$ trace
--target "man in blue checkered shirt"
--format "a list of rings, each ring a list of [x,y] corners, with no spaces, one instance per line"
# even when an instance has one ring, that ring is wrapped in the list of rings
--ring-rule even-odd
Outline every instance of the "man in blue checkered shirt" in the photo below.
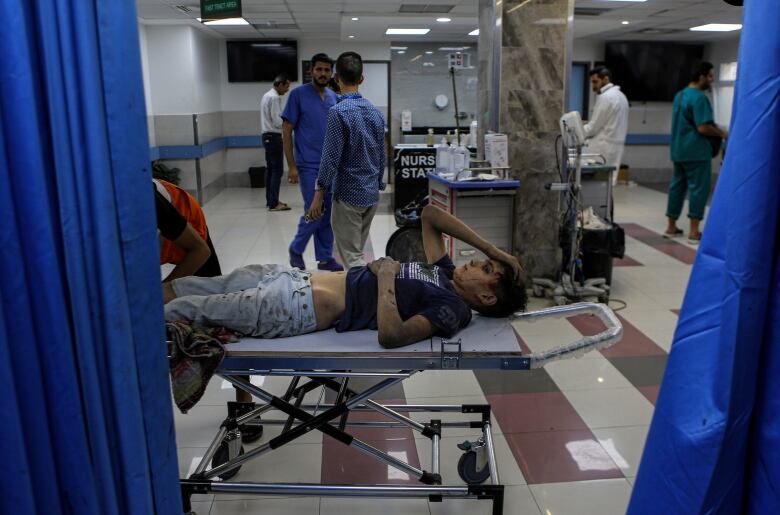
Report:
[[[326,133],[316,186],[315,196],[309,210],[309,216],[314,219],[321,218],[323,211],[322,207],[327,191],[333,190],[332,224],[336,246],[346,268],[364,266],[363,251],[376,210],[380,191],[385,188],[382,178],[385,165],[385,119],[381,112],[358,92],[359,86],[363,81],[363,65],[361,56],[354,52],[345,52],[340,55],[336,63],[336,79],[341,89],[338,103],[329,109]]]

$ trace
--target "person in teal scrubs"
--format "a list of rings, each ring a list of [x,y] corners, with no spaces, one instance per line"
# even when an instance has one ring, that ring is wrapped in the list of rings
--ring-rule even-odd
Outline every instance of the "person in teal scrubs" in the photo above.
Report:
[[[701,240],[700,222],[703,218],[707,199],[710,191],[712,151],[712,147],[708,138],[727,138],[727,132],[715,125],[711,104],[704,92],[709,89],[714,80],[713,64],[706,62],[702,62],[693,67],[690,84],[677,94],[674,99],[671,144],[671,158],[674,164],[674,174],[669,188],[667,212],[668,226],[664,236],[669,237],[681,236],[684,232],[675,224],[681,213],[687,190],[689,193],[689,208],[688,217],[690,221],[689,242],[697,243]]]

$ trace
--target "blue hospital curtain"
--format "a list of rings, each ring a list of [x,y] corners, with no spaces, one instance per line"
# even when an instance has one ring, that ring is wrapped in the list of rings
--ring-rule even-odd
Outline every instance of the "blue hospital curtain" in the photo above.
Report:
[[[629,514],[780,514],[780,226],[780,1],[750,0],[745,2],[733,120],[726,161],[718,183],[700,249],[691,276],[629,508]]]
[[[0,358],[0,455],[5,460],[0,485],[0,514],[172,514],[181,512],[173,422],[166,363],[155,220],[152,196],[135,1],[98,0],[2,0],[3,28],[0,32]]]

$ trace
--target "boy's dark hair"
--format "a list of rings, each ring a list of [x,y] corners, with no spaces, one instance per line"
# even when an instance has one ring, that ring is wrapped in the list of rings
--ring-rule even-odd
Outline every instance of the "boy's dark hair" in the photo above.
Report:
[[[711,62],[704,61],[694,65],[691,71],[691,82],[698,82],[701,76],[707,76],[714,66]]]
[[[589,72],[589,76],[596,75],[601,79],[608,77],[611,83],[613,77],[611,72],[607,67],[601,66],[593,69]]]
[[[280,74],[274,79],[273,84],[275,86],[279,86],[287,83],[290,81],[289,77],[285,74]]]
[[[311,59],[311,68],[313,69],[316,65],[317,62],[325,63],[332,67],[333,65],[333,61],[327,54],[323,53],[316,53]]]
[[[352,86],[357,85],[363,73],[363,64],[361,56],[355,52],[343,52],[338,58],[336,62],[336,72],[340,79],[344,84]]]
[[[492,305],[475,307],[474,309],[484,316],[499,318],[504,318],[509,316],[516,312],[525,311],[528,300],[525,283],[525,279],[523,276],[518,280],[513,279],[511,268],[505,268],[498,281],[492,285],[492,291],[496,298],[496,302]]]

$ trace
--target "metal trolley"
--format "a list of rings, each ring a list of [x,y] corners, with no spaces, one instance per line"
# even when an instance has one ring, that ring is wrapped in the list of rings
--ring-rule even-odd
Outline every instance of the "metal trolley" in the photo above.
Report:
[[[382,405],[371,398],[417,373],[427,370],[475,369],[524,370],[541,367],[550,361],[575,356],[616,343],[622,336],[622,326],[610,309],[603,304],[581,303],[514,315],[511,319],[530,322],[547,318],[563,318],[580,314],[591,314],[599,317],[607,328],[603,332],[539,353],[523,354],[509,321],[478,317],[452,341],[444,340],[422,342],[405,348],[391,350],[379,348],[374,332],[341,333],[338,344],[325,353],[321,351],[327,332],[280,340],[245,340],[229,345],[218,375],[257,398],[261,403],[229,403],[229,413],[194,472],[181,482],[185,512],[191,512],[190,496],[194,494],[221,493],[296,496],[402,498],[426,498],[432,502],[468,498],[493,500],[493,514],[503,514],[504,489],[498,474],[491,424],[491,407],[487,404],[437,405]],[[243,464],[295,440],[314,429],[419,480],[420,485],[339,485],[236,482],[232,480]],[[431,462],[428,470],[418,468],[351,435],[347,429],[362,427],[383,428],[409,428],[431,440]],[[467,485],[447,485],[442,476],[440,461],[442,431],[448,428],[474,428],[482,430],[479,439],[458,444],[462,452],[456,471]],[[250,382],[247,375],[289,376],[290,382],[283,396],[276,396]],[[243,446],[249,434],[256,436],[261,426],[282,425],[281,434],[246,452]],[[336,394],[333,403],[304,404],[304,395],[318,387]],[[380,414],[387,420],[377,421],[349,420],[350,413],[368,411]],[[441,422],[436,413],[462,413],[471,420],[455,422]],[[356,378],[379,381],[361,391],[354,391],[349,382]],[[423,423],[404,415],[411,412],[433,414],[429,422]],[[269,419],[260,416],[272,409],[282,412],[287,418]]]

